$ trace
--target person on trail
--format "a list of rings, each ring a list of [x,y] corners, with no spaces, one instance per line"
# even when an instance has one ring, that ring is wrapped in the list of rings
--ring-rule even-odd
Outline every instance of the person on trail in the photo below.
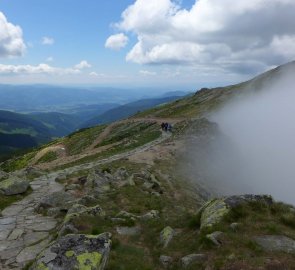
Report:
[[[161,128],[163,131],[165,127],[165,123],[162,122],[161,127]]]
[[[168,123],[165,123],[164,130],[165,128],[165,132],[167,132],[168,128]]]
[[[172,126],[169,122],[167,128],[169,132],[172,132]]]

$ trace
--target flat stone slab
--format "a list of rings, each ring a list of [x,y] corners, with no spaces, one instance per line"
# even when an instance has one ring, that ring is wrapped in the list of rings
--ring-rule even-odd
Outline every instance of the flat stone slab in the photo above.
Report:
[[[43,240],[49,236],[49,233],[47,232],[33,232],[26,234],[24,237],[24,242],[25,246],[29,246],[39,242],[42,240]]]
[[[18,255],[16,258],[16,262],[20,264],[21,264],[34,260],[39,253],[48,245],[49,241],[50,240],[45,240],[35,245],[24,248]]]
[[[14,229],[11,233],[8,238],[8,240],[15,240],[21,237],[24,232],[24,230],[22,229]]]
[[[1,230],[0,233],[0,241],[6,240],[9,235],[11,232],[11,230]]]
[[[24,206],[22,205],[18,205],[14,204],[6,208],[2,211],[2,215],[5,217],[10,216],[17,216],[22,210],[23,212]]]
[[[56,227],[57,223],[57,222],[53,220],[49,220],[49,221],[38,223],[40,224],[28,224],[31,226],[29,226],[33,231],[40,232],[47,232],[52,230]]]
[[[6,218],[0,218],[0,225],[8,225],[16,222],[16,218],[14,217],[8,217]]]
[[[295,254],[295,241],[292,239],[285,236],[279,235],[267,235],[263,236],[257,237],[255,239],[256,243],[262,247],[263,249],[267,251],[284,252],[292,254]]]

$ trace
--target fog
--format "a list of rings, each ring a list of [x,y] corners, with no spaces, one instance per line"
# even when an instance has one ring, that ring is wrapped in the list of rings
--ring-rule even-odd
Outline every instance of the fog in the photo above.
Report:
[[[195,178],[200,181],[216,192],[223,195],[249,193],[262,194],[270,194],[277,200],[295,204],[295,101],[295,72],[281,75],[263,86],[259,91],[252,89],[244,90],[249,94],[232,100],[221,109],[210,116],[209,120],[218,124],[219,131],[209,143],[204,141],[202,146],[198,143],[190,148],[191,170]]]

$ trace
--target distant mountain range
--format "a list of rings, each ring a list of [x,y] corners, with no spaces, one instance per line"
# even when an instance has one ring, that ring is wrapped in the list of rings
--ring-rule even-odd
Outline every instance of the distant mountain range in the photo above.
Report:
[[[122,105],[116,103],[94,104],[90,105],[84,104],[71,107],[59,108],[64,112],[33,112],[25,114],[3,110],[0,110],[0,157],[6,156],[18,150],[36,147],[44,143],[46,143],[56,138],[65,136],[81,128],[94,126],[99,124],[103,124],[122,119],[141,111],[147,109],[178,99],[181,96],[169,96],[157,98],[149,99],[144,99]],[[182,92],[174,93],[175,95],[188,94]]]

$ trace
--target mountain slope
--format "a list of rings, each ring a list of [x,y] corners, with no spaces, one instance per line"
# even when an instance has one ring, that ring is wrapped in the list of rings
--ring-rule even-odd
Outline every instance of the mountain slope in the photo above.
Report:
[[[222,88],[204,89],[189,97],[140,113],[132,117],[109,124],[80,130],[19,158],[1,164],[1,168],[16,176],[35,178],[31,183],[33,190],[30,196],[6,209],[2,212],[17,229],[23,232],[22,237],[28,237],[33,229],[45,231],[42,236],[50,242],[52,234],[57,235],[53,243],[55,247],[42,254],[50,254],[50,263],[46,256],[40,256],[28,266],[30,270],[45,269],[49,264],[59,267],[65,261],[75,262],[84,259],[80,255],[84,250],[82,245],[74,252],[71,246],[77,234],[91,235],[91,244],[98,238],[103,243],[108,243],[111,236],[112,242],[110,250],[99,249],[108,265],[102,269],[133,269],[154,270],[175,269],[228,270],[243,269],[247,270],[294,269],[295,255],[295,207],[274,201],[270,196],[256,196],[252,195],[215,198],[218,185],[210,188],[204,176],[202,163],[195,165],[189,153],[197,153],[201,159],[205,158],[204,147],[211,146],[223,135],[217,124],[203,118],[233,98],[242,95],[252,94],[261,91],[261,86],[276,79],[285,67],[281,67],[242,84]],[[28,250],[36,250],[40,242],[32,244],[28,241],[19,241],[21,252],[1,261],[13,269],[23,263],[22,259]],[[173,124],[172,133],[162,131],[160,125],[163,121]],[[15,214],[20,208],[27,216],[26,220],[20,219],[14,222]],[[102,258],[94,252],[83,262],[88,267],[93,261],[91,257]],[[4,249],[9,247],[14,239],[0,240],[0,244]],[[222,149],[217,158],[222,159],[228,153]],[[38,256],[30,253],[29,262]],[[232,146],[229,140],[223,136],[224,142]],[[65,234],[69,241],[63,241]],[[216,168],[212,165],[210,172]]]
[[[146,99],[140,100],[120,106],[110,110],[89,120],[81,125],[81,127],[87,127],[94,126],[100,124],[104,124],[123,119],[130,116],[134,114],[150,108],[164,104],[180,98],[179,96],[170,96],[168,97],[159,98],[153,99]]]

